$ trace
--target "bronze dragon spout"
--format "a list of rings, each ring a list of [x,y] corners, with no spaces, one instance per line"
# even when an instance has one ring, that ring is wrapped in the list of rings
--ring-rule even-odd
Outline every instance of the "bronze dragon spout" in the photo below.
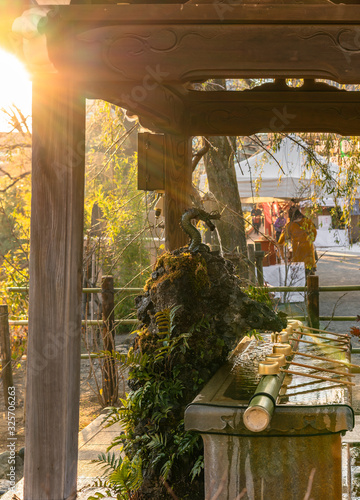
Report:
[[[181,219],[180,225],[184,231],[188,234],[190,238],[189,251],[193,253],[201,251],[210,251],[209,246],[201,242],[201,235],[197,228],[191,223],[192,218],[193,219],[201,220],[206,223],[210,230],[212,231],[215,229],[215,225],[213,224],[212,219],[220,219],[220,213],[216,211],[209,213],[199,208],[194,207],[189,209],[184,212]]]

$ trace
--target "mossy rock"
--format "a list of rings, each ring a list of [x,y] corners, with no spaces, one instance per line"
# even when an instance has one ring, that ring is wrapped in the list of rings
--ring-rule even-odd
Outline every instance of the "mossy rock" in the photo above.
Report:
[[[173,431],[182,421],[186,407],[200,391],[203,386],[225,362],[229,353],[242,337],[250,330],[271,331],[281,330],[285,322],[269,307],[250,298],[241,288],[242,282],[234,273],[234,265],[215,253],[207,252],[191,254],[186,247],[174,252],[168,252],[159,258],[151,277],[146,284],[145,294],[136,298],[138,317],[142,324],[141,333],[137,336],[134,346],[135,351],[143,353],[150,359],[154,359],[162,342],[162,334],[159,321],[159,312],[176,309],[171,337],[181,336],[186,332],[191,332],[187,340],[187,348],[172,353],[165,366],[158,366],[159,373],[172,367],[176,370],[176,382],[181,384],[181,394],[171,401],[171,410],[161,424],[159,432],[170,441]],[[189,474],[200,453],[201,438],[196,456],[184,453],[178,460],[168,479],[170,485],[178,499],[203,500],[203,474],[190,483]],[[159,480],[159,472],[150,467],[144,471],[146,479],[139,494],[141,500],[169,498],[169,494]],[[142,438],[149,430],[151,422],[142,420],[135,423],[134,428],[135,443],[140,443]],[[132,390],[137,391],[144,386],[144,380],[133,379],[128,382]]]
[[[177,326],[179,333],[187,331],[193,325],[199,322],[204,317],[209,319],[212,331],[225,340],[230,350],[248,331],[255,329],[262,331],[275,331],[280,330],[286,325],[283,318],[279,317],[272,309],[265,304],[249,298],[247,294],[242,290],[242,282],[234,273],[234,267],[231,262],[214,253],[204,252],[192,254],[185,247],[173,252],[167,252],[159,258],[151,277],[145,287],[145,294],[136,299],[139,320],[148,327],[151,332],[156,332],[156,326],[153,318],[156,312],[176,306],[181,306],[177,316]]]

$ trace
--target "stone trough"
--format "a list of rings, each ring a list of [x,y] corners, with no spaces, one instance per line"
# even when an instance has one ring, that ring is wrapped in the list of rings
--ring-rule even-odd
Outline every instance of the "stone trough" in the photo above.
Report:
[[[332,381],[316,380],[301,374],[310,373],[307,368],[297,368],[298,375],[281,374],[272,376],[284,378],[276,401],[276,407],[267,427],[259,432],[252,432],[244,422],[244,414],[261,378],[258,374],[257,363],[251,360],[244,360],[235,367],[232,361],[222,367],[187,408],[185,414],[185,429],[199,432],[203,438],[205,462],[205,500],[302,500],[306,499],[335,500],[342,499],[341,435],[354,427],[354,415],[351,405],[351,387],[343,384],[336,378]],[[332,364],[330,356],[328,361],[312,360],[311,365],[319,368],[339,366]],[[299,344],[298,351],[315,352],[319,350],[308,344]],[[305,361],[298,354],[293,359]],[[342,352],[341,355],[347,357],[347,353]]]

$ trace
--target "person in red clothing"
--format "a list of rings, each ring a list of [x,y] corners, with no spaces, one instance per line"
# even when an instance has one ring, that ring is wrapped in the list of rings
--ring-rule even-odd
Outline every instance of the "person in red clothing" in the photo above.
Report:
[[[297,207],[290,207],[289,214],[290,221],[286,226],[278,241],[282,258],[284,258],[284,253],[283,249],[284,245],[291,243],[292,249],[292,253],[291,262],[304,262],[306,274],[313,274],[316,268],[315,250],[314,243],[317,232],[316,228],[312,221],[304,216]]]
[[[259,230],[261,225],[262,211],[259,205],[255,205],[251,212],[252,222],[252,224],[256,234],[259,234]]]

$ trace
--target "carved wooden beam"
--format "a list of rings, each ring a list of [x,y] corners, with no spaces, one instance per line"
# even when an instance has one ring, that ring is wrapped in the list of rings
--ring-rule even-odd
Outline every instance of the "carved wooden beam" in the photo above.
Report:
[[[289,88],[284,83],[268,84],[249,91],[190,91],[181,86],[167,87],[159,85],[147,93],[139,84],[120,84],[110,83],[87,86],[87,97],[101,98],[120,106],[139,116],[142,125],[155,132],[179,134],[188,136],[205,135],[250,135],[260,132],[334,132],[343,135],[360,135],[360,92],[339,90],[328,85],[308,82],[301,88]]]
[[[201,80],[209,78],[298,77],[330,79],[344,83],[356,83],[360,81],[360,5],[338,5],[266,4],[260,8],[256,5],[221,4],[214,2],[210,4],[159,5],[117,5],[109,6],[81,5],[59,6],[48,14],[48,20],[42,28],[48,39],[50,57],[58,70],[84,81],[98,80],[107,81],[141,81],[150,75],[163,84]],[[68,38],[73,40],[75,49],[67,42]]]
[[[188,122],[186,128],[188,135],[250,135],[261,132],[333,132],[345,135],[360,135],[360,92],[332,91],[323,90],[317,91],[308,91],[299,89],[277,91],[207,92],[189,92],[185,104],[187,111]]]
[[[103,99],[127,110],[129,116],[138,116],[142,126],[154,132],[168,133],[173,134],[181,134],[185,128],[185,120],[184,91],[175,87],[166,87],[149,78],[148,80],[140,82],[103,82],[89,83],[84,86],[84,93],[87,98],[98,99]]]
[[[303,89],[290,92],[283,89],[255,92],[190,92],[183,87],[187,82],[215,77],[277,77],[326,78],[345,83],[360,83],[360,5],[308,4],[264,4],[261,9],[251,4],[209,4],[193,5],[189,3],[183,5],[155,4],[144,7],[140,5],[75,5],[47,7],[24,14],[21,20],[14,23],[19,34],[24,36],[23,53],[34,75],[50,70],[78,82],[86,96],[105,99],[127,109],[131,114],[138,115],[144,127],[157,132],[185,135],[247,135],[264,130],[289,132],[298,131],[334,131],[345,135],[359,133],[359,100],[356,93],[331,93],[322,90],[308,91]],[[29,20],[33,26],[28,34]]]

